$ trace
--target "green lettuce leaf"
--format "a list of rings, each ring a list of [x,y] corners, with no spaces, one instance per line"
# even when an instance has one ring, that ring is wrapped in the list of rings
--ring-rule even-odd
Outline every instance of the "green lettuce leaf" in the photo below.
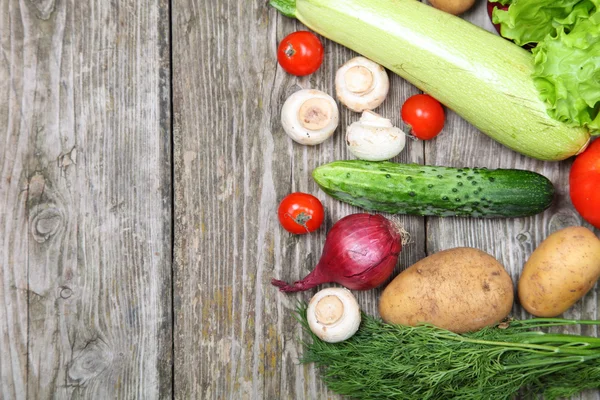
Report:
[[[600,10],[587,19],[581,19],[568,32],[564,26],[559,26],[555,35],[548,35],[532,50],[535,65],[534,82],[542,98],[548,104],[548,112],[551,117],[573,126],[586,126],[594,136],[600,133]]]
[[[559,29],[569,32],[579,20],[588,19],[590,15],[600,8],[600,0],[511,0],[508,10],[494,9],[492,17],[492,22],[500,25],[500,32],[503,37],[513,40],[517,45],[535,44],[541,41],[548,35],[555,35]],[[500,3],[505,4],[507,0],[501,0]]]

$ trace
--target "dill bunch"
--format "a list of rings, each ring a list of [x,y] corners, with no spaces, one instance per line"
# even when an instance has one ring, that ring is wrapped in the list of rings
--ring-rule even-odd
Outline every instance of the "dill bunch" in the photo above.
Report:
[[[361,325],[357,333],[347,341],[332,344],[322,341],[310,331],[306,318],[306,304],[298,306],[297,316],[309,338],[303,344],[302,363],[315,363],[321,370],[322,378],[330,390],[340,394],[362,399],[466,399],[481,400],[510,399],[518,395],[526,399],[543,397],[548,400],[571,396],[584,390],[600,388],[600,338],[569,334],[545,333],[539,329],[569,325],[600,325],[600,321],[585,321],[553,318],[522,320],[515,320],[468,334],[458,334],[429,325],[413,327],[387,324],[363,313]]]

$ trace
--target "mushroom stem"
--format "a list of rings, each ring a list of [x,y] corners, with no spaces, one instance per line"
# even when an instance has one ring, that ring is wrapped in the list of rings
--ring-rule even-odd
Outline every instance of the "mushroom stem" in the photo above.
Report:
[[[325,128],[330,123],[333,110],[333,108],[329,102],[322,98],[311,98],[303,102],[298,111],[298,119],[304,128],[313,131]]]
[[[307,320],[310,328],[313,333],[322,340],[332,343],[340,342],[349,338],[358,330],[361,319],[360,309],[357,301],[350,291],[344,288],[326,288],[316,293],[311,299],[307,308]]]
[[[344,306],[341,300],[336,296],[332,295],[328,295],[319,300],[315,307],[315,313],[317,321],[325,325],[330,325],[335,323],[341,319],[343,315],[344,310]]]
[[[337,97],[341,103],[353,111],[360,112],[377,108],[385,99],[388,93],[389,87],[389,80],[386,72],[384,68],[376,63],[364,57],[355,57],[350,60],[340,67],[336,73],[335,84]]]
[[[390,120],[379,115],[371,111],[364,111],[360,119],[349,126],[346,131],[346,141],[349,151],[359,159],[374,161],[379,161],[388,160],[399,154],[405,148],[405,134],[398,128],[393,126]]]
[[[374,80],[372,72],[368,68],[359,65],[349,68],[344,75],[344,79],[348,90],[354,93],[363,94],[370,92],[373,88],[373,80]]]
[[[360,121],[361,122],[372,127],[391,128],[394,126],[389,119],[385,118],[378,114],[372,111],[367,110],[363,112],[361,116]]]
[[[338,125],[339,119],[339,113],[337,105],[334,99],[330,96],[322,91],[311,89],[305,89],[294,93],[288,97],[283,105],[281,113],[281,120],[284,131],[295,141],[301,144],[310,145],[317,145],[332,136]]]

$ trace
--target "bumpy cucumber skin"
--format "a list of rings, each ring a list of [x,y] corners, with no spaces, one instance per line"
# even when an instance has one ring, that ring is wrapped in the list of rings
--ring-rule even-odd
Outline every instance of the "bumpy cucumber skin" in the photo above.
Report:
[[[523,217],[537,214],[548,208],[552,203],[554,196],[554,185],[544,176],[531,171],[511,169],[459,168],[385,162],[371,162],[358,160],[334,161],[316,168],[311,175],[324,192],[336,199],[362,208],[369,211],[426,216],[456,216],[489,218],[502,217]]]

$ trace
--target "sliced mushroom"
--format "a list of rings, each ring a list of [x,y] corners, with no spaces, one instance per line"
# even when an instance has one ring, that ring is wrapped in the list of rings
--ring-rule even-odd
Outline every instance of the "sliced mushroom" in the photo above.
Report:
[[[348,149],[353,155],[360,159],[372,161],[379,161],[388,160],[396,156],[404,149],[406,141],[406,135],[401,129],[394,127],[390,120],[383,117],[371,111],[364,111],[359,121],[353,123],[346,129],[346,141]]]
[[[360,308],[356,299],[349,290],[342,288],[328,288],[320,291],[314,295],[309,303],[307,310],[307,318],[311,331],[322,340],[331,343],[336,343],[346,340],[356,333],[359,327],[361,320]]]
[[[286,133],[295,141],[301,144],[308,145],[316,145],[321,143],[330,137],[334,132],[338,125],[339,119],[339,113],[337,105],[334,99],[330,96],[322,91],[311,89],[305,89],[297,92],[288,97],[282,108],[281,115],[281,122]]]
[[[363,57],[355,57],[340,67],[336,73],[335,84],[337,97],[340,102],[353,111],[360,112],[377,108],[385,99],[389,90],[389,81],[388,76],[384,68],[376,63]]]

